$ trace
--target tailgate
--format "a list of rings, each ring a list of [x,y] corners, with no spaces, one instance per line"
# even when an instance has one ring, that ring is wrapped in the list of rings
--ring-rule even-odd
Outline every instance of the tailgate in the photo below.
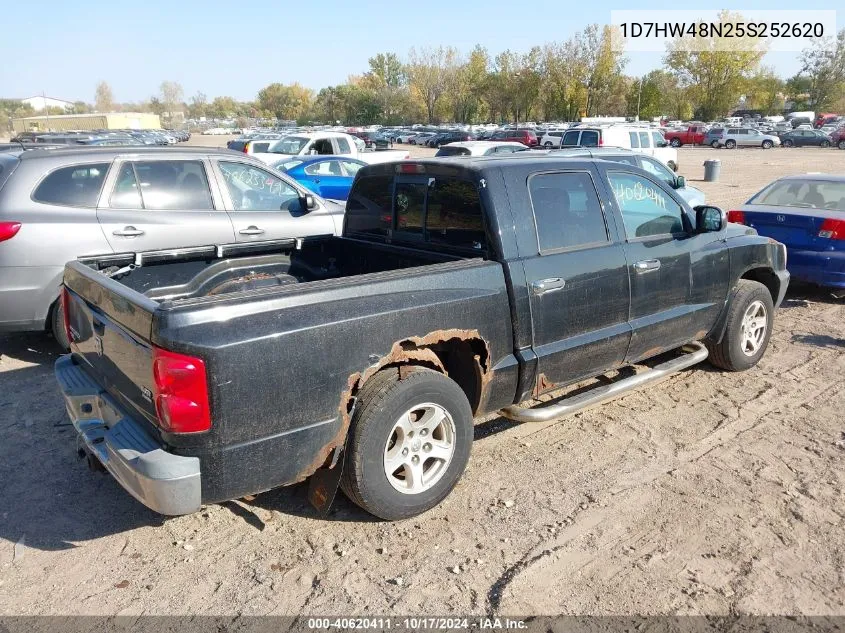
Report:
[[[756,229],[760,235],[772,238],[792,248],[807,249],[814,250],[821,247],[818,243],[818,234],[825,215],[831,213],[825,210],[809,208],[805,209],[800,208],[770,207],[759,205],[747,205],[744,212],[745,216],[744,223]]]
[[[152,397],[153,380],[152,373],[152,351],[150,341],[153,315],[158,303],[79,262],[69,262],[65,270],[64,283],[68,293],[68,316],[73,340],[72,352],[83,369],[131,413],[136,413],[156,425],[156,415]]]

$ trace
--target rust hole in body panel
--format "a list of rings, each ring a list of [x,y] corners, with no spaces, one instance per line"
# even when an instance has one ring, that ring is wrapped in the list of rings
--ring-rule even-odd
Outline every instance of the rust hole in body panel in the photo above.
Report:
[[[471,374],[477,388],[476,403],[471,402],[476,411],[486,402],[491,375],[489,347],[476,330],[447,329],[434,331],[424,336],[414,336],[395,342],[388,353],[361,372],[356,372],[348,377],[346,387],[341,395],[338,411],[341,424],[335,436],[317,452],[314,460],[301,472],[295,481],[302,481],[329,462],[333,450],[343,447],[349,428],[356,395],[367,381],[378,372],[389,367],[395,367],[400,380],[404,380],[413,367],[424,366],[454,378],[460,385],[467,380],[466,376],[454,376],[458,364],[451,358],[454,349],[463,349],[472,360]]]

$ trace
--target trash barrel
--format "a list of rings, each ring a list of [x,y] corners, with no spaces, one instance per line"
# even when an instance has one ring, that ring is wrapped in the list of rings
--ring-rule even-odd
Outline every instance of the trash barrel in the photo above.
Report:
[[[718,181],[720,173],[721,165],[719,159],[710,159],[712,160],[707,160],[703,163],[705,170],[704,177],[704,181],[709,182],[713,182]]]

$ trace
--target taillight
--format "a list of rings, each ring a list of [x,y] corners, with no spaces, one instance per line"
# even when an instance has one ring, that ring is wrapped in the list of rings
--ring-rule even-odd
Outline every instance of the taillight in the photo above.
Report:
[[[244,144],[243,149],[243,153],[248,153],[249,145],[248,141],[247,143]]]
[[[745,213],[741,210],[729,210],[727,216],[728,221],[733,223],[744,224],[745,222]]]
[[[603,136],[601,135],[599,135],[598,146],[603,146]]]
[[[845,239],[845,220],[841,220],[830,218],[826,218],[823,222],[818,233],[818,237],[841,241]]]
[[[0,222],[0,242],[8,240],[15,236],[21,228],[21,222]]]
[[[67,341],[70,343],[74,342],[74,338],[72,333],[70,317],[70,301],[71,301],[69,293],[66,287],[62,284],[60,299],[60,305],[62,310],[63,324]]]
[[[160,424],[164,430],[174,433],[197,433],[207,431],[211,428],[210,412],[205,364],[201,359],[153,347],[153,358],[154,400]]]

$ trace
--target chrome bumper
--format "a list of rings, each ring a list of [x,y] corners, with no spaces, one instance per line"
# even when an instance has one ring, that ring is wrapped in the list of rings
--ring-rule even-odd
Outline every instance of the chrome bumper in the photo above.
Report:
[[[86,373],[74,363],[70,354],[59,358],[55,365],[55,374],[65,401],[67,412],[87,452],[94,455],[127,492],[152,510],[165,515],[180,515],[199,511],[201,504],[201,483],[199,458],[170,454],[137,422],[120,410],[109,395]]]

